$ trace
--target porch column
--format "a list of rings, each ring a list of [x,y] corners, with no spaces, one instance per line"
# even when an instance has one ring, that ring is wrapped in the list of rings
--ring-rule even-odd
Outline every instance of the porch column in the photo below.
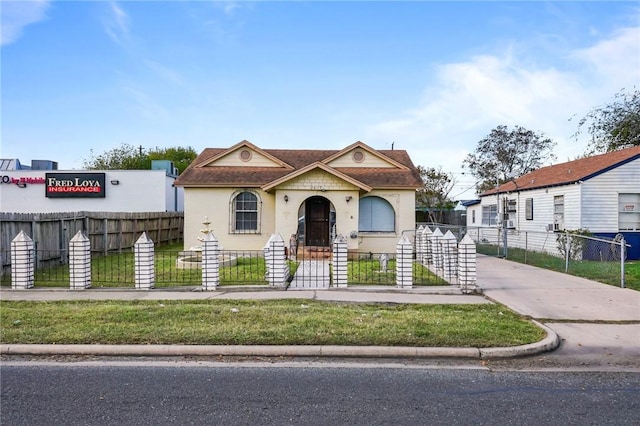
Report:
[[[69,242],[69,264],[70,286],[70,290],[81,290],[91,288],[91,264],[90,243],[89,239],[80,229]]]
[[[403,235],[396,245],[397,254],[396,255],[396,279],[397,287],[402,288],[411,288],[413,283],[413,252],[412,245],[406,235]]]
[[[460,242],[458,246],[458,268],[459,284],[463,293],[467,294],[476,292],[477,288],[477,277],[476,270],[477,266],[476,257],[476,245],[472,238],[467,233]]]
[[[28,289],[34,287],[34,280],[35,258],[34,245],[33,241],[25,232],[21,230],[11,243],[11,275],[12,289]]]
[[[339,234],[333,243],[332,258],[332,263],[333,269],[332,273],[333,277],[333,287],[347,287],[347,262],[348,256],[347,241],[345,237]]]
[[[203,290],[215,290],[219,284],[219,269],[220,265],[219,260],[219,243],[215,236],[210,232],[205,235],[202,244],[203,247],[202,252],[202,286]]]
[[[134,245],[135,269],[135,288],[138,289],[148,290],[154,288],[155,278],[154,259],[155,261],[154,244],[153,242],[144,231]]]
[[[286,262],[285,249],[285,242],[279,234],[272,234],[263,249],[267,271],[267,280],[272,287],[285,287],[290,274],[289,268]]]

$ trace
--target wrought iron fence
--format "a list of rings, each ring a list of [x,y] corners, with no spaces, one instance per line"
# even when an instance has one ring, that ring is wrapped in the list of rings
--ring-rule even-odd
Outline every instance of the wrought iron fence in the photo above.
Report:
[[[155,287],[198,286],[202,284],[201,258],[199,253],[160,249],[154,251],[155,273]],[[234,251],[222,250],[219,257],[220,265],[220,286],[259,285],[268,285],[266,279],[267,267],[263,251]],[[91,253],[91,287],[96,288],[133,288],[135,284],[135,264],[134,253],[132,249],[107,254]],[[347,262],[347,285],[363,285],[396,286],[396,260],[393,254],[367,252],[351,254]],[[34,250],[35,261],[34,287],[68,287],[70,282],[68,250]],[[320,280],[325,288],[331,284],[331,265],[330,256],[315,256],[299,253],[296,257],[292,257],[287,261],[292,278],[291,282],[299,287],[316,287]],[[437,275],[432,267],[416,260],[413,264],[413,284],[419,286],[449,284]],[[11,266],[6,264],[5,272],[0,278],[1,286],[11,286]]]
[[[352,255],[347,263],[348,285],[381,285],[396,286],[396,261],[395,256],[384,253],[376,253],[368,252],[366,253],[357,253]],[[436,285],[447,285],[450,284],[438,276],[428,265],[424,265],[416,259],[414,259],[413,266],[413,285],[421,286]]]

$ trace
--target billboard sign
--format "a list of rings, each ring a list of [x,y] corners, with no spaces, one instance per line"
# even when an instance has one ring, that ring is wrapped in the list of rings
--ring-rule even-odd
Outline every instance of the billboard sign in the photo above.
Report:
[[[49,198],[105,198],[105,173],[46,173],[45,182],[45,195]]]

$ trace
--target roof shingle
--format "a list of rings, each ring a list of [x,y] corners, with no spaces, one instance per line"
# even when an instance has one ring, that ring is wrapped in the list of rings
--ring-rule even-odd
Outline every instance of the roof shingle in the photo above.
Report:
[[[481,194],[483,196],[499,193],[527,190],[569,184],[581,181],[585,181],[606,171],[633,160],[640,158],[640,146],[629,148],[558,164],[540,168],[504,184],[500,185],[497,189],[492,189]]]
[[[226,152],[229,148],[206,148],[176,180],[175,185],[189,187],[259,187],[292,173],[291,169],[276,167],[233,167],[221,166],[209,167],[205,166],[210,160]],[[411,160],[407,152],[403,150],[373,150],[406,167],[407,171],[395,168],[374,168],[356,167],[352,168],[336,167],[335,170],[374,188],[419,188],[423,185],[419,172]],[[332,150],[264,149],[263,151],[298,170],[314,163],[322,161],[340,152],[340,150]]]

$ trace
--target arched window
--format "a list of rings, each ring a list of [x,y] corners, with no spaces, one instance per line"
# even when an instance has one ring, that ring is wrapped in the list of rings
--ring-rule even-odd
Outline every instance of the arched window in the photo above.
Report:
[[[389,202],[382,198],[373,196],[361,198],[359,202],[359,232],[395,232],[395,213],[393,208]]]
[[[232,212],[231,217],[231,233],[258,233],[260,230],[260,202],[258,197],[255,193],[248,191],[243,191],[235,194],[231,203]]]

